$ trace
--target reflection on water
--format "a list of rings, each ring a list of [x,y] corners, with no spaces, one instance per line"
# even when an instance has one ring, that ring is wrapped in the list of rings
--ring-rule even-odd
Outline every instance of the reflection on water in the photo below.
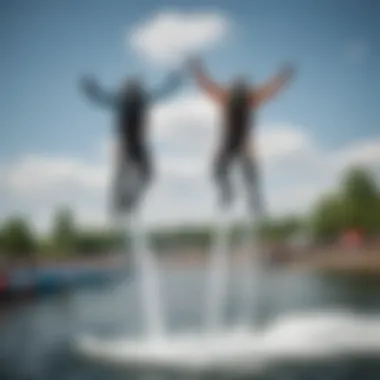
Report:
[[[112,368],[80,358],[70,348],[71,338],[80,333],[92,333],[105,336],[140,335],[143,331],[138,285],[133,281],[115,284],[104,290],[79,291],[53,298],[15,305],[0,309],[0,379],[33,379],[40,380],[63,379],[94,380],[99,379],[139,379],[144,374],[128,372],[124,369]],[[380,297],[378,293],[380,281],[372,278],[356,278],[324,276],[296,275],[283,272],[272,272],[259,279],[260,283],[255,294],[253,316],[265,324],[277,316],[296,311],[317,310],[343,307],[360,313],[380,315]],[[206,283],[204,273],[192,269],[163,273],[163,297],[167,314],[166,322],[172,331],[200,329],[203,318],[203,300]],[[255,378],[284,380],[291,379],[313,380],[319,379],[380,379],[380,361],[373,358],[351,358],[344,361],[303,365],[297,364],[272,368],[267,374]],[[239,301],[237,278],[232,277],[229,286],[230,290],[225,312],[225,324],[232,324],[235,319],[234,311]],[[183,374],[165,374],[164,378],[184,378]]]

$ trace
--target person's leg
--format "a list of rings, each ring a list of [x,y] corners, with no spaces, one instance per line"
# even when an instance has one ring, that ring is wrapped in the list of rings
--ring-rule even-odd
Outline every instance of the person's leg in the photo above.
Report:
[[[116,219],[122,214],[124,207],[125,200],[124,191],[124,181],[126,169],[127,161],[125,157],[118,156],[116,160],[110,192],[110,212],[112,217]]]
[[[232,163],[234,156],[233,152],[225,149],[223,149],[217,155],[216,159],[214,163],[213,174],[214,179],[218,188],[219,194],[219,204],[222,208],[226,208],[230,207],[233,201],[233,190],[231,180],[231,169]]]
[[[257,295],[256,301],[252,304],[248,303],[248,312],[246,308],[248,314],[255,309],[255,323],[261,324],[268,318],[268,305],[263,290],[259,288],[263,282],[263,278],[268,273],[264,270],[268,267],[268,255],[261,232],[261,227],[265,216],[265,206],[263,198],[261,181],[257,157],[252,149],[245,148],[239,157],[246,191],[249,223],[245,231],[244,244],[246,248],[246,276],[243,276],[243,287],[250,300],[254,288]]]
[[[125,203],[124,205],[125,211],[130,212],[140,206],[140,203],[146,193],[148,187],[152,180],[152,164],[148,153],[143,149],[134,152],[130,155],[129,168],[125,174],[126,178],[125,179],[127,183],[125,191]]]
[[[253,217],[257,220],[262,220],[265,216],[265,209],[263,196],[262,191],[262,185],[260,176],[258,160],[252,148],[247,146],[244,150],[241,155],[241,163],[244,181],[247,193],[248,200],[248,204]]]

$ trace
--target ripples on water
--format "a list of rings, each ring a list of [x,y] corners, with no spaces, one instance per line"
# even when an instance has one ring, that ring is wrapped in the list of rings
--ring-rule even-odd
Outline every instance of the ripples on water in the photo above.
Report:
[[[56,380],[147,379],[178,379],[191,378],[179,373],[152,374],[138,373],[108,366],[81,358],[71,348],[72,338],[86,332],[100,336],[125,336],[135,337],[143,333],[143,328],[137,287],[133,279],[101,289],[83,290],[64,295],[8,306],[0,306],[0,380]],[[292,275],[284,272],[269,274],[261,279],[255,295],[256,306],[253,312],[253,318],[261,323],[269,323],[272,318],[289,313],[344,307],[360,313],[380,315],[380,296],[378,292],[380,282],[370,279],[362,279]],[[203,272],[191,270],[164,273],[163,291],[165,306],[168,312],[167,323],[171,331],[180,331],[186,329],[199,329],[203,319],[202,308],[206,284]],[[347,358],[347,360],[304,364],[296,363],[273,367],[264,374],[248,377],[253,379],[284,380],[372,379],[376,380],[380,379],[380,359],[368,358]],[[240,301],[237,289],[234,285],[236,281],[232,278],[225,312],[226,324],[233,324],[237,306]]]

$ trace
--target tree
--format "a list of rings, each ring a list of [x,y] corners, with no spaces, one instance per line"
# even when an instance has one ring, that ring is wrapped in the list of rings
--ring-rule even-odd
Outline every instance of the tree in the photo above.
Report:
[[[4,230],[0,229],[0,255],[4,250],[4,240],[3,231]]]
[[[370,171],[360,167],[353,167],[346,172],[343,178],[341,186],[341,193],[344,201],[346,213],[345,214],[347,225],[352,228],[361,228],[368,233],[378,232],[380,228],[380,193],[374,176]]]
[[[77,251],[81,254],[88,256],[100,253],[104,253],[113,249],[117,249],[125,251],[129,249],[129,245],[128,237],[123,236],[112,231],[100,230],[82,230],[77,233],[77,239],[76,241]],[[124,240],[128,241],[123,244]]]
[[[368,170],[362,167],[352,167],[345,172],[341,183],[341,187],[342,195],[348,198],[352,201],[360,202],[367,201],[374,201],[378,200],[380,196],[378,186],[375,179],[373,174]]]
[[[56,212],[54,217],[53,226],[52,237],[54,249],[63,254],[68,254],[73,252],[76,248],[76,238],[77,236],[75,228],[75,223],[73,213],[71,209],[67,207],[60,207]]]
[[[300,232],[305,228],[305,223],[300,217],[296,216],[287,216],[282,218],[272,219],[268,219],[261,224],[260,229],[261,233],[266,239],[280,241],[284,241],[291,237],[295,234]]]
[[[312,233],[317,239],[330,240],[337,238],[345,227],[345,204],[338,194],[329,194],[322,197],[317,203],[312,211],[311,220],[311,227]]]
[[[27,221],[21,217],[14,217],[6,221],[2,229],[2,248],[6,255],[18,258],[23,258],[27,257],[30,258],[32,254],[36,251],[37,246],[37,242]]]
[[[380,196],[378,187],[374,177],[369,170],[359,167],[353,167],[344,172],[338,193],[323,196],[312,211],[311,223],[313,232],[316,237],[325,239],[332,239],[336,238],[345,230],[349,228],[358,228],[362,229],[367,233],[374,233],[380,231]]]

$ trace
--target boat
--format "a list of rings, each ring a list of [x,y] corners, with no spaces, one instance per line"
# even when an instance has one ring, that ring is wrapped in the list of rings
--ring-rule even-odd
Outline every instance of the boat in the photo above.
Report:
[[[64,267],[26,268],[16,268],[9,271],[0,273],[0,299],[9,298],[16,298],[19,296],[31,295],[40,296],[57,293],[62,291],[80,287],[103,285],[109,282],[120,279],[126,275],[125,268],[120,267],[102,268],[69,266]]]

